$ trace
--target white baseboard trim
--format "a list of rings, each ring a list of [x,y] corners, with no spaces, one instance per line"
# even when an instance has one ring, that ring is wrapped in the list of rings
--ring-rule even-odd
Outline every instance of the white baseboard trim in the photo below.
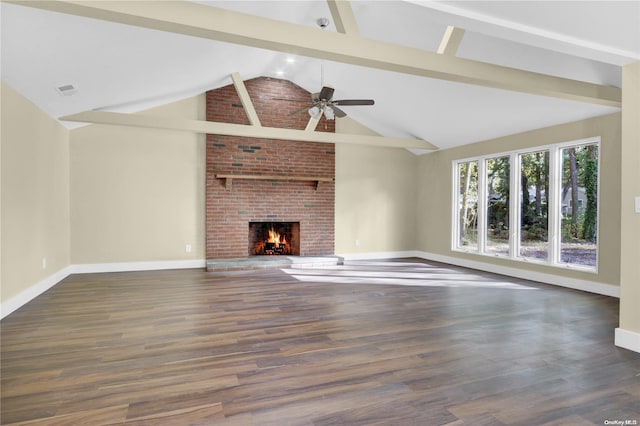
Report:
[[[391,258],[418,257],[427,260],[431,260],[463,267],[505,275],[574,289],[619,298],[620,296],[620,290],[618,286],[590,281],[566,277],[511,267],[502,266],[437,254],[420,251],[398,251],[396,252],[383,252],[353,253],[339,254],[346,260],[362,260]]]
[[[484,271],[530,280],[593,293],[619,298],[620,296],[620,290],[619,286],[572,278],[551,274],[492,264],[425,252],[417,252],[416,256],[421,258]]]
[[[620,328],[615,328],[615,345],[635,352],[640,353],[640,333],[635,332],[627,330]]]
[[[176,261],[125,262],[119,263],[77,264],[68,266],[51,275],[4,302],[0,306],[0,319],[10,314],[33,299],[54,286],[72,274],[114,272],[141,271],[175,269],[206,268],[206,260],[178,260]]]
[[[3,318],[21,307],[33,299],[51,288],[71,274],[71,266],[63,268],[9,299],[1,304],[0,309],[0,318]]]
[[[88,264],[76,264],[71,266],[72,273],[76,274],[83,273],[125,272],[134,271],[145,271],[156,270],[179,269],[202,268],[206,267],[206,260],[195,259],[197,260],[158,261],[138,262],[104,263]]]
[[[337,254],[337,256],[343,257],[345,261],[346,260],[364,260],[385,259],[389,259],[411,257],[419,257],[418,252],[416,251],[394,251],[392,252],[378,252],[356,253]]]

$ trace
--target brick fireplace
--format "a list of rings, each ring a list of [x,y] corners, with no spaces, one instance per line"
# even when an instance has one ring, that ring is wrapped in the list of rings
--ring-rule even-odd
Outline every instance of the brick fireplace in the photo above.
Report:
[[[249,224],[261,223],[276,229],[285,229],[284,223],[294,224],[295,253],[304,256],[334,255],[334,240],[335,148],[333,144],[249,138],[217,135],[207,135],[206,172],[206,259],[221,259],[242,258],[257,254],[251,251],[257,237]],[[293,112],[301,108],[304,104],[273,99],[276,98],[310,100],[310,94],[290,81],[261,77],[244,82],[263,126],[304,130],[309,118],[305,112],[291,116]],[[207,92],[207,120],[239,124],[250,124],[234,87],[230,85]],[[334,132],[334,121],[326,121],[323,116],[317,127],[318,131]],[[284,254],[271,250],[268,254]]]

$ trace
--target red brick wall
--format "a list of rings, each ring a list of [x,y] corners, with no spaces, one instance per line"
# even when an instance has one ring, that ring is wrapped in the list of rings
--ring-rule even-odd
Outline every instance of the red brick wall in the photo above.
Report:
[[[224,180],[215,178],[215,174],[224,174],[335,177],[335,148],[333,144],[290,141],[211,135],[207,135],[206,236],[206,253],[208,259],[243,257],[248,255],[248,223],[260,221],[286,222],[300,222],[300,255],[325,255],[334,253],[334,204],[335,184],[331,182],[320,182],[316,191],[315,183],[310,181],[258,180],[234,179],[231,186],[226,189]],[[274,98],[309,100],[311,95],[303,89],[285,80],[262,77],[244,82],[263,126],[304,130],[310,116],[305,112],[292,116],[288,115],[305,105],[301,103],[274,100]],[[250,124],[232,84],[225,87],[207,92],[207,120],[240,124]],[[323,118],[316,130],[334,132],[334,123]]]

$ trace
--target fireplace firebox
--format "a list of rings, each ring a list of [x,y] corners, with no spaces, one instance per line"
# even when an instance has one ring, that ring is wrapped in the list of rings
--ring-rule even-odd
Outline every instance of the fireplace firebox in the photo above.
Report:
[[[249,255],[300,255],[300,222],[249,222],[249,242],[248,251]]]

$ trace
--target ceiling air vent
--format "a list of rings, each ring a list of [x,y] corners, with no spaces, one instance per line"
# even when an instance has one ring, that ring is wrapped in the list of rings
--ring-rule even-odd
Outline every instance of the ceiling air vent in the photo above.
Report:
[[[64,85],[57,87],[56,86],[56,90],[60,95],[65,96],[71,96],[77,93],[77,89],[74,85],[70,84],[66,84],[68,85]]]

